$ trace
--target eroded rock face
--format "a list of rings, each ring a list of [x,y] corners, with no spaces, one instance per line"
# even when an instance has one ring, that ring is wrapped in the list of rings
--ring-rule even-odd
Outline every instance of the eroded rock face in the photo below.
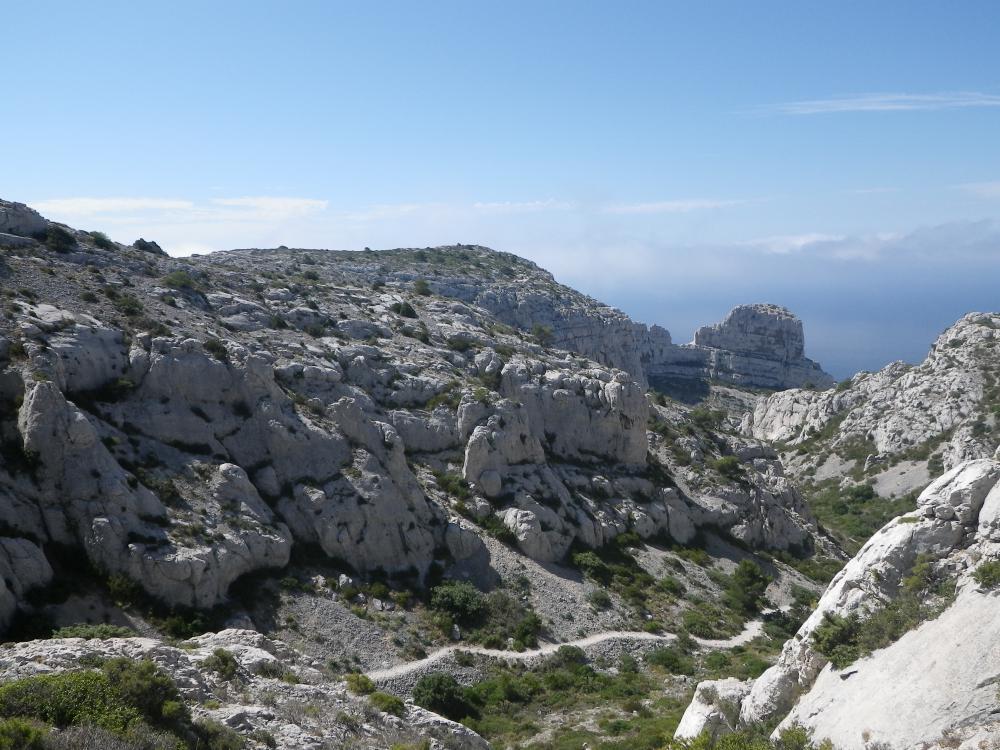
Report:
[[[2,200],[0,200],[0,233],[28,237],[45,234],[49,223],[38,213],[24,204]]]
[[[740,703],[739,718],[741,725],[784,719],[777,729],[799,724],[813,731],[815,740],[828,738],[844,750],[862,750],[870,742],[883,742],[895,747],[939,747],[938,740],[980,738],[995,724],[993,678],[1000,670],[995,594],[980,589],[970,575],[980,563],[1000,557],[1000,536],[996,509],[1000,504],[1000,461],[981,458],[961,464],[935,481],[920,495],[917,512],[891,522],[873,536],[833,580],[810,617],[784,647],[778,662],[757,679]],[[940,617],[925,623],[888,646],[840,671],[812,647],[812,635],[828,615],[863,617],[899,595],[902,583],[918,558],[931,561],[937,570],[956,581],[957,598]],[[691,714],[704,714],[697,706]]]
[[[700,328],[695,334],[693,343],[669,349],[664,356],[649,363],[647,373],[653,382],[667,378],[698,379],[719,381],[747,387],[774,389],[796,388],[805,386],[823,388],[833,385],[834,380],[815,363],[804,356],[804,339],[801,321],[786,308],[769,304],[735,306],[721,323]]]
[[[674,736],[679,739],[694,739],[704,734],[713,739],[732,733],[736,728],[739,716],[739,706],[749,691],[752,684],[752,680],[742,681],[732,678],[727,678],[720,680],[706,681],[699,683],[692,700],[682,717]]]

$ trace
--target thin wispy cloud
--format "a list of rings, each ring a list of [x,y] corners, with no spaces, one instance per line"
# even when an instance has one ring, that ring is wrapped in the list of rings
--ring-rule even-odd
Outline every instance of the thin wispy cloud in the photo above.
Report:
[[[956,109],[1000,107],[1000,95],[971,91],[959,91],[922,94],[900,93],[874,93],[824,98],[784,103],[767,109],[778,114],[791,115],[807,115],[864,112],[928,111]]]
[[[983,182],[969,183],[953,186],[953,188],[984,198],[1000,198],[1000,181],[994,181],[990,182]]]
[[[550,199],[546,200],[526,201],[475,202],[472,206],[475,210],[483,212],[508,214],[525,213],[532,213],[551,210],[560,211],[573,209],[576,205],[572,202]]]
[[[688,200],[673,200],[628,204],[617,204],[604,207],[602,211],[606,213],[627,215],[634,214],[657,214],[686,213],[703,210],[722,208],[742,204],[747,201],[739,200],[686,199]]]

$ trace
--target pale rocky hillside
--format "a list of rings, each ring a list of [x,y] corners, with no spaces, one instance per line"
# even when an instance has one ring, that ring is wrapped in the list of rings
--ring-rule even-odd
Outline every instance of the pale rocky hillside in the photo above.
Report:
[[[780,605],[794,586],[816,586],[787,563],[840,554],[816,523],[768,441],[736,434],[725,414],[647,393],[647,383],[663,378],[770,388],[830,381],[804,354],[801,323],[781,307],[744,306],[686,346],[562,285],[527,260],[475,246],[352,252],[289,249],[237,250],[184,259],[168,258],[154,242],[116,243],[101,235],[52,224],[20,204],[0,203],[0,552],[0,628],[36,636],[49,626],[110,621],[147,637],[110,642],[30,641],[0,664],[7,678],[21,676],[28,663],[59,669],[96,649],[148,655],[170,673],[202,713],[246,734],[263,730],[295,747],[332,747],[349,735],[362,746],[388,746],[390,733],[426,721],[448,747],[481,747],[479,736],[409,706],[404,725],[383,714],[356,722],[339,677],[346,671],[394,668],[464,636],[436,632],[421,597],[431,583],[454,577],[507,597],[512,621],[537,613],[541,640],[553,644],[607,632],[674,629],[688,607],[719,599],[722,576],[744,557],[757,559],[775,580],[769,590]],[[207,694],[188,669],[213,642],[164,646],[164,633],[220,631],[226,647],[242,659],[279,651],[329,703],[293,717],[266,704],[275,686],[245,674],[247,695]],[[597,584],[570,565],[574,551],[603,548],[618,537],[628,538],[639,566],[655,578],[669,573],[690,596],[661,596],[656,605],[637,605],[616,589],[596,606]],[[732,387],[712,386],[712,394],[738,410],[752,396]],[[282,687],[276,701],[297,705],[305,688]],[[694,545],[710,552],[699,565],[680,554]]]

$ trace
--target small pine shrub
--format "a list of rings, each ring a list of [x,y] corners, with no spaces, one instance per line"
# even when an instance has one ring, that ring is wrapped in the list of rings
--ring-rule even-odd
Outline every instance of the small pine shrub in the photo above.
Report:
[[[420,678],[415,685],[412,692],[413,700],[417,705],[456,721],[469,716],[472,712],[462,688],[451,675],[444,673],[431,673]]]
[[[93,231],[89,234],[94,245],[100,249],[106,250],[110,250],[114,249],[115,245],[105,233],[98,231]]]
[[[239,667],[239,663],[232,653],[222,648],[216,648],[213,653],[202,662],[203,668],[216,673],[219,677],[225,681],[232,681],[238,675]]]
[[[369,703],[384,713],[388,713],[401,717],[405,712],[405,704],[400,698],[380,691],[375,691],[368,696]]]
[[[349,690],[353,693],[359,695],[369,695],[375,691],[375,686],[371,679],[365,675],[360,673],[351,673],[345,676],[345,681]]]
[[[975,581],[984,589],[994,589],[1000,586],[1000,561],[990,561],[980,564],[972,574]]]
[[[68,253],[73,251],[77,246],[77,242],[73,235],[65,229],[59,226],[52,224],[47,228],[45,239],[45,243],[48,248],[59,253]]]

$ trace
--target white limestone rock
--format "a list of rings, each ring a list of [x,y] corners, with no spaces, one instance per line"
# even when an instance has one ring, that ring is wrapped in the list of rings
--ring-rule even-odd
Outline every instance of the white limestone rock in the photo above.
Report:
[[[29,237],[44,234],[48,227],[48,223],[39,213],[22,203],[0,200],[0,233]]]
[[[740,704],[749,691],[753,680],[741,681],[731,677],[719,680],[705,681],[698,684],[691,702],[685,711],[675,731],[674,738],[692,740],[704,734],[713,740],[734,732],[737,728]]]

